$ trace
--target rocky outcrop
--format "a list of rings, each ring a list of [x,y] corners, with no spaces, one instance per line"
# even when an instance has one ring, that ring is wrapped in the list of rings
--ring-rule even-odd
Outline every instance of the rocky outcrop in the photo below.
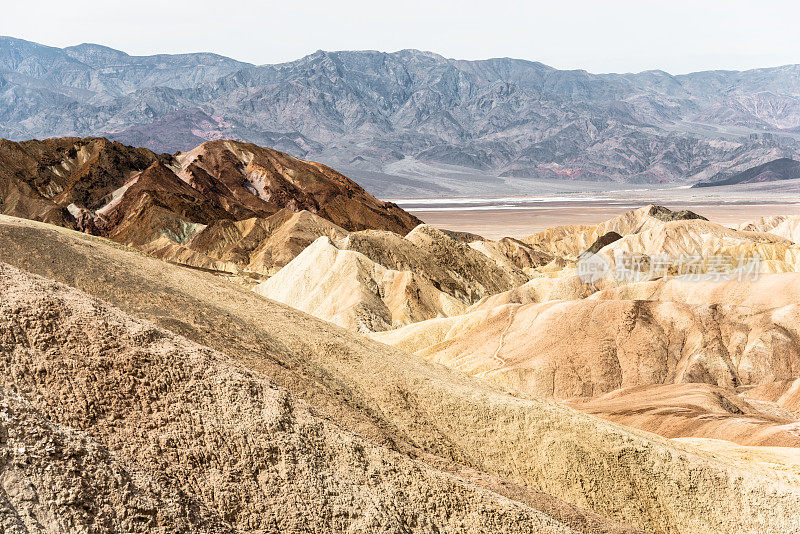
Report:
[[[227,141],[208,142],[185,154],[159,155],[142,148],[132,148],[101,138],[66,138],[18,143],[0,141],[0,213],[39,220],[101,235],[170,260],[204,268],[242,269],[267,274],[282,266],[320,235],[342,238],[349,231],[377,229],[405,234],[421,222],[393,204],[379,201],[351,180],[323,165],[302,161],[282,153],[250,144]],[[279,232],[280,223],[290,224]],[[304,213],[292,219],[292,213]]]
[[[22,396],[0,387],[0,482],[2,497],[0,501],[0,529],[9,534],[76,532],[135,532],[174,531],[211,533],[215,532],[234,533],[235,529],[202,509],[196,500],[184,494],[176,494],[154,477],[146,478],[130,471],[130,466],[87,433],[58,424]]]
[[[466,304],[437,288],[429,279],[410,270],[399,271],[387,268],[373,261],[362,253],[339,247],[327,237],[321,237],[272,277],[256,286],[253,291],[349,329],[364,332],[383,331],[439,316],[457,315],[464,312]]]

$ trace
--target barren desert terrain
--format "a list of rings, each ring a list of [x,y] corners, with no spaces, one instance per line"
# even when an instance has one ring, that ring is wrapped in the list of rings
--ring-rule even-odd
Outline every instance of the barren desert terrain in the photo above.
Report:
[[[790,201],[771,198],[745,203],[676,202],[671,208],[642,201],[558,201],[547,207],[541,231],[522,220],[517,233],[481,222],[429,224],[392,202],[379,200],[333,169],[249,144],[220,140],[169,157],[98,138],[0,144],[0,210],[0,525],[4,532],[480,532],[681,533],[800,532],[800,220]],[[444,213],[493,217],[490,209]]]

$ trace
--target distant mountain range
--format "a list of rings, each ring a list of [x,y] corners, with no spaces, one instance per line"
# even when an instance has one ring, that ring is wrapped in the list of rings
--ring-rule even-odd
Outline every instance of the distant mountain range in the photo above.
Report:
[[[781,158],[748,169],[744,171],[732,174],[726,173],[721,173],[708,181],[696,183],[694,187],[704,187],[730,185],[779,181],[800,178],[800,162],[787,158]]]
[[[706,181],[720,173],[734,173],[780,158],[800,158],[800,69],[798,65],[743,71],[713,71],[674,76],[658,70],[632,74],[593,74],[578,70],[558,70],[536,62],[505,58],[476,61],[452,60],[433,53],[407,50],[391,53],[369,51],[319,52],[285,64],[257,66],[209,53],[138,57],[91,43],[61,49],[0,36],[0,137],[12,139],[99,135],[160,152],[187,150],[207,140],[230,138],[270,146],[298,157],[325,162],[356,178],[372,192],[385,197],[459,194],[532,193],[535,179],[606,181],[633,183],[691,183]]]

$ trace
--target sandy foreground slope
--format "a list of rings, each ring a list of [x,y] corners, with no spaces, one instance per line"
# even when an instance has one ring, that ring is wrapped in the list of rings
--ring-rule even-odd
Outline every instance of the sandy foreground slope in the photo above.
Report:
[[[263,376],[218,353],[132,317],[77,290],[0,264],[0,343],[0,377],[5,431],[13,440],[4,444],[9,460],[1,478],[8,499],[0,507],[0,524],[5,532],[106,530],[147,532],[156,530],[207,531],[215,530],[260,532],[304,530],[308,524],[318,531],[441,530],[568,533],[573,531],[542,513],[355,436],[310,411],[307,405]],[[86,480],[74,485],[60,471],[81,471]],[[56,429],[45,418],[75,430]],[[67,514],[53,509],[56,504],[66,505]],[[13,390],[22,398],[6,397]]]
[[[159,531],[158,526],[170,525],[173,530],[204,532],[229,532],[225,525],[197,508],[196,503],[170,493],[154,479],[145,480],[132,474],[122,460],[84,432],[58,425],[18,394],[0,388],[0,486],[0,528],[4,533],[53,532],[117,531],[132,532]]]
[[[236,365],[202,347],[207,363],[184,357],[205,372],[220,364],[240,382],[238,387],[208,381],[208,392],[220,386],[237,399],[233,410],[244,415],[250,397],[262,388],[274,393],[286,388],[288,402],[307,403],[311,413],[330,421],[331,440],[348,430],[361,436],[350,438],[381,457],[386,449],[434,468],[473,476],[473,480],[524,502],[541,490],[553,497],[539,500],[544,512],[578,530],[615,528],[592,515],[557,503],[554,498],[650,532],[800,532],[800,477],[756,463],[702,453],[696,448],[623,427],[575,411],[555,402],[506,392],[481,381],[338,328],[207,274],[171,266],[103,240],[43,224],[3,216],[0,220],[0,261],[77,288],[120,309],[112,314],[132,314],[229,356]],[[95,374],[61,373],[20,373],[28,394],[24,397],[46,416],[79,427],[113,451],[118,428],[135,432],[136,417],[178,424],[167,412],[148,413],[146,403],[136,407],[134,418],[109,421],[99,417],[89,393],[102,401],[97,385],[103,385],[102,365]],[[53,337],[30,320],[17,325],[38,334],[12,336],[9,350],[36,351],[35,342],[47,343]],[[77,396],[84,412],[59,411],[59,391]],[[224,508],[205,492],[200,477],[186,481],[212,510]],[[207,421],[226,420],[224,409],[208,397]],[[135,341],[146,348],[164,336],[171,343],[189,343],[159,332]],[[169,453],[179,457],[192,449],[168,440],[161,447],[177,446]],[[499,498],[462,486],[467,493],[507,506]],[[181,382],[180,370],[173,379],[163,375],[164,361],[152,364],[163,371],[159,379]],[[376,489],[371,498],[388,503],[381,489]],[[80,339],[79,328],[65,328],[67,335]],[[316,477],[325,472],[325,463],[314,466]],[[48,388],[48,381],[57,379],[64,386]],[[137,390],[141,383],[131,379],[126,387]],[[305,441],[315,451],[323,442]],[[273,502],[258,494],[264,507]],[[183,459],[196,469],[197,459]],[[271,443],[262,430],[261,444]],[[110,360],[125,369],[125,360]],[[247,514],[223,520],[241,521]],[[142,449],[130,453],[138,461]],[[115,329],[122,339],[130,335]],[[255,425],[267,424],[256,417]]]

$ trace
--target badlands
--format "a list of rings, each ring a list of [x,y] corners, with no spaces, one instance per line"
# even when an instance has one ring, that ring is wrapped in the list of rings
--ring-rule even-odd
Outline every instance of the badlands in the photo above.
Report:
[[[244,142],[214,141],[171,156],[95,138],[0,143],[0,529],[4,532],[370,532],[800,533],[800,218],[776,214],[730,228],[702,215],[649,204],[597,223],[555,227],[521,238],[490,239],[427,225],[392,203],[380,201],[334,170]]]

